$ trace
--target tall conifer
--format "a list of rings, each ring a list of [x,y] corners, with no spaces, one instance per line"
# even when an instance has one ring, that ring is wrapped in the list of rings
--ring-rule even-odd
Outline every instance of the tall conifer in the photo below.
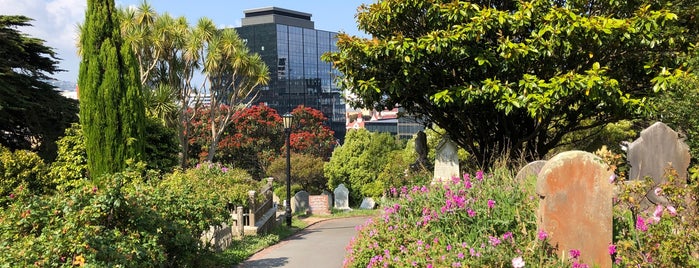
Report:
[[[118,18],[114,0],[88,0],[84,24],[82,28],[81,39],[82,58],[79,74],[80,119],[86,139],[86,149],[88,157],[88,168],[92,179],[103,174],[120,171],[125,167],[125,163],[127,159],[139,160],[143,150],[144,108],[142,100],[137,63],[128,44],[124,42],[120,34]]]

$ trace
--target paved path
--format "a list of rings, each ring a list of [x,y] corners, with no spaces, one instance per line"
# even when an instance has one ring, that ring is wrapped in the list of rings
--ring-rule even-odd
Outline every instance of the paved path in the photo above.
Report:
[[[259,252],[237,267],[247,268],[256,267],[326,267],[330,268],[335,267],[342,267],[342,263],[345,253],[345,247],[356,233],[355,227],[364,223],[369,217],[356,217],[328,220],[316,223],[303,230],[291,237],[271,247]]]

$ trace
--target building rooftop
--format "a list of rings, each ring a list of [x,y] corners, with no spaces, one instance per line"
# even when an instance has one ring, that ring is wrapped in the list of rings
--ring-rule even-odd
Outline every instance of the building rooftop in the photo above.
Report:
[[[264,8],[259,8],[244,10],[245,17],[241,21],[242,26],[258,25],[263,24],[280,24],[314,29],[314,22],[310,20],[313,14],[276,7],[262,7]]]

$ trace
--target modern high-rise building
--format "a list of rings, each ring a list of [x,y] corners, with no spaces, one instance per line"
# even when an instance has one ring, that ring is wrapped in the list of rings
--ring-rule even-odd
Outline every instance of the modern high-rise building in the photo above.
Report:
[[[330,63],[322,61],[321,57],[324,53],[337,51],[337,33],[333,32],[315,29],[311,14],[275,7],[266,7],[244,11],[245,16],[242,20],[241,26],[236,29],[241,38],[245,40],[250,51],[259,54],[270,70],[270,80],[268,85],[260,88],[257,103],[261,102],[283,114],[290,111],[299,105],[310,107],[320,110],[329,119],[328,124],[335,132],[335,136],[342,141],[346,132],[345,125],[345,103],[341,96],[341,91],[338,84],[335,80],[339,73],[333,69]]]

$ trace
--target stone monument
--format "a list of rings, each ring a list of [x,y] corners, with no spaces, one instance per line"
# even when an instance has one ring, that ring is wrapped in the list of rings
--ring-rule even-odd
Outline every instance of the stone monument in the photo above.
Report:
[[[450,139],[448,135],[444,135],[442,139],[436,148],[436,153],[434,170],[434,174],[433,178],[432,183],[441,183],[444,181],[450,181],[452,177],[456,176],[460,176],[459,162],[456,144]]]
[[[576,151],[570,151],[556,155],[545,164],[538,176],[536,187],[536,192],[540,198],[537,214],[538,229],[548,234],[550,244],[562,258],[568,258],[568,252],[573,249],[578,250],[583,253],[580,257],[582,262],[598,267],[611,267],[612,263],[608,250],[608,245],[612,243],[613,219],[612,199],[613,195],[613,186],[609,181],[612,171],[600,158],[588,152]]]
[[[627,157],[628,162],[631,167],[629,173],[629,179],[634,180],[641,180],[647,177],[652,178],[656,186],[668,181],[664,176],[666,169],[671,168],[676,170],[681,183],[686,182],[687,176],[687,170],[690,160],[689,148],[680,135],[662,122],[657,122],[640,132],[641,136],[629,145]],[[647,193],[643,201],[643,208],[654,207],[658,204],[665,205],[669,204],[668,200],[664,197],[656,195],[653,186]]]
[[[309,212],[310,210],[309,199],[309,193],[305,191],[298,191],[293,197],[291,201],[292,202],[292,206],[291,206],[293,213]]]
[[[344,210],[350,209],[349,204],[349,192],[348,188],[343,184],[341,184],[337,186],[337,187],[334,191],[334,208]]]

